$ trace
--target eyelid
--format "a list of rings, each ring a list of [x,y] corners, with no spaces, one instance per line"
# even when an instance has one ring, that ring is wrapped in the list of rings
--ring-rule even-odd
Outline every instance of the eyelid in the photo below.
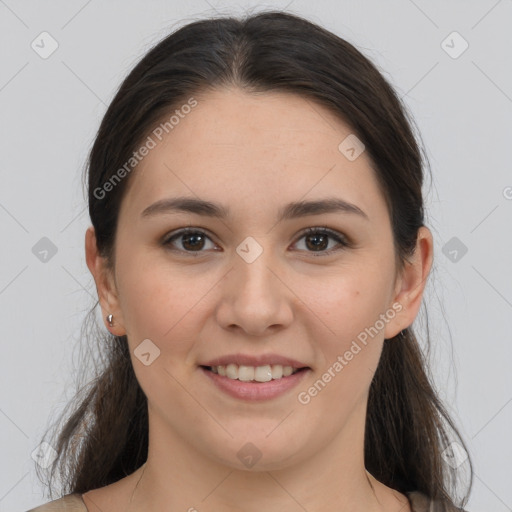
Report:
[[[299,233],[293,245],[294,245],[306,235],[319,233],[328,235],[329,237],[337,242],[338,246],[324,251],[306,251],[307,254],[316,257],[320,257],[322,256],[327,257],[342,250],[353,247],[354,245],[352,241],[343,233],[333,229],[323,226],[315,226],[306,228]]]
[[[169,246],[171,241],[175,238],[177,239],[181,236],[188,234],[202,234],[209,238],[212,242],[216,244],[214,240],[215,237],[205,228],[189,226],[177,229],[170,232],[165,235],[162,239],[161,243],[165,246]],[[171,250],[192,255],[199,255],[207,251],[184,251],[180,249],[176,249],[172,248]]]
[[[299,238],[307,234],[311,234],[320,232],[325,233],[336,239],[338,239],[340,242],[350,246],[351,242],[347,236],[343,233],[333,229],[327,227],[321,226],[315,226],[306,228],[299,233]]]
[[[352,241],[343,233],[324,226],[312,226],[304,229],[300,231],[292,245],[295,245],[300,239],[309,234],[325,234],[336,241],[340,247],[332,248],[328,250],[315,252],[316,251],[304,251],[314,256],[327,256],[344,249],[353,247]],[[166,246],[170,245],[170,241],[186,234],[202,234],[209,238],[215,244],[214,237],[206,228],[188,226],[173,231],[165,235],[162,240],[162,245]],[[186,251],[179,249],[169,249],[190,255],[199,255],[207,251]]]

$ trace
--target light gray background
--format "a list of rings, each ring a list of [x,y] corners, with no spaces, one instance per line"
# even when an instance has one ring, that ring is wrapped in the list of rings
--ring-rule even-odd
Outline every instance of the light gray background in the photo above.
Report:
[[[512,1],[379,0],[365,1],[304,0],[264,2],[186,1],[28,1],[0,0],[0,100],[2,135],[0,139],[0,218],[1,236],[0,267],[1,354],[0,419],[0,511],[25,510],[45,501],[31,456],[48,424],[72,395],[80,325],[96,294],[84,257],[84,235],[89,222],[81,187],[81,172],[99,122],[122,79],[151,45],[179,26],[198,17],[267,7],[282,8],[304,15],[350,41],[375,62],[405,100],[418,125],[431,161],[435,184],[426,188],[429,224],[435,235],[436,271],[426,299],[433,336],[432,368],[439,390],[469,446],[475,465],[474,487],[468,511],[503,512],[512,510],[512,342],[512,281],[511,262],[512,176],[510,160],[512,113]],[[60,44],[50,58],[42,59],[30,45],[45,30]],[[459,58],[448,56],[441,43],[455,30],[470,44]],[[42,237],[48,237],[59,251],[45,263],[39,260],[31,250]],[[454,236],[469,249],[454,262],[441,249]],[[453,51],[460,49],[461,40],[447,40]]]

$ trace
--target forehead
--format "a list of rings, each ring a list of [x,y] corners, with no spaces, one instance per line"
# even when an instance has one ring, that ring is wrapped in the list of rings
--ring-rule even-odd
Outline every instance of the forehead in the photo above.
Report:
[[[215,90],[193,97],[198,103],[192,108],[183,110],[159,137],[151,134],[156,144],[143,159],[131,177],[131,183],[124,202],[140,213],[150,202],[174,195],[188,195],[233,205],[233,209],[267,208],[273,203],[313,199],[338,193],[343,199],[355,203],[370,214],[373,209],[376,215],[385,205],[369,157],[365,151],[354,160],[350,160],[339,148],[341,142],[353,135],[350,127],[326,108],[304,97],[282,92],[248,93],[235,88]],[[173,112],[162,120],[167,121]]]

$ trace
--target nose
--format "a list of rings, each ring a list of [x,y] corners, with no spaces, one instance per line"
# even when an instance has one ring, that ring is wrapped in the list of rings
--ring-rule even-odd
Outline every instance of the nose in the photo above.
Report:
[[[286,269],[272,257],[272,252],[270,248],[265,248],[257,258],[252,261],[236,254],[232,267],[223,280],[220,298],[216,313],[218,323],[225,329],[234,331],[239,330],[249,335],[258,336],[268,335],[269,333],[289,326],[293,320],[293,301],[297,300],[290,286],[290,277],[286,275]]]

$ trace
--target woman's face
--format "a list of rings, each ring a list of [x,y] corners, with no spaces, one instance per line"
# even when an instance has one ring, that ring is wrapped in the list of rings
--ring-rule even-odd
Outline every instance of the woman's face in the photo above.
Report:
[[[115,284],[107,304],[102,302],[105,314],[114,313],[114,334],[127,334],[136,376],[149,401],[151,439],[182,441],[211,460],[237,468],[249,468],[255,460],[259,469],[285,468],[334,447],[362,443],[368,390],[378,363],[383,342],[410,324],[418,309],[409,305],[403,275],[398,275],[388,210],[365,150],[354,159],[360,149],[348,138],[352,130],[319,105],[298,96],[282,93],[249,94],[233,88],[196,96],[197,105],[180,116],[171,131],[150,135],[156,143],[134,172],[120,211],[115,250]],[[177,197],[214,203],[225,216],[210,215],[211,206],[194,212],[151,206]],[[287,205],[337,199],[342,206],[331,211]],[[279,376],[281,364],[307,369],[269,382],[250,382]],[[240,381],[206,369],[202,366],[239,363],[226,371]],[[193,234],[177,234],[184,228],[191,228]]]

